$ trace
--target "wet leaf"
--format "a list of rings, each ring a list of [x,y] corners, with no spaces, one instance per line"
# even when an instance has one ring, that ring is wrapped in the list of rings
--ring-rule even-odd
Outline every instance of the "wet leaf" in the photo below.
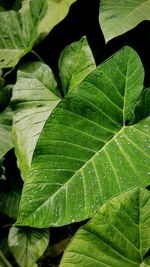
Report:
[[[147,186],[150,182],[150,140],[149,136],[150,128],[150,116],[134,125],[127,124],[134,111],[135,104],[143,88],[143,80],[144,76],[143,67],[139,58],[135,51],[128,47],[125,47],[101,65],[95,70],[74,90],[64,98],[54,110],[44,126],[35,150],[29,174],[25,181],[20,207],[20,211],[16,225],[25,225],[37,227],[42,227],[57,226],[71,223],[83,220],[92,216],[99,206],[116,194],[135,185],[140,185]]]
[[[149,250],[150,244],[150,234],[149,230],[150,226],[150,192],[142,188],[136,188],[121,194],[108,201],[98,210],[93,219],[78,231],[70,245],[67,248],[61,262],[60,267],[91,267],[102,267],[106,266],[117,267],[148,267],[150,263],[149,259],[146,255]]]

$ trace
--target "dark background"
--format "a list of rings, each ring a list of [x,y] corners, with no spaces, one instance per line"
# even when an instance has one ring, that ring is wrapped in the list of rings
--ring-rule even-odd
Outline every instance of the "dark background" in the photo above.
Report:
[[[148,87],[150,86],[150,77],[149,73],[150,67],[150,21],[145,21],[141,23],[133,29],[122,35],[117,37],[105,44],[104,37],[101,30],[99,23],[99,0],[77,0],[71,7],[69,12],[66,18],[55,27],[50,33],[35,49],[43,59],[53,70],[57,74],[58,73],[57,64],[60,53],[66,45],[78,40],[84,35],[86,36],[90,46],[92,50],[97,64],[99,64],[115,52],[124,46],[128,45],[135,49],[139,55],[144,65],[146,75],[145,78],[145,86]]]

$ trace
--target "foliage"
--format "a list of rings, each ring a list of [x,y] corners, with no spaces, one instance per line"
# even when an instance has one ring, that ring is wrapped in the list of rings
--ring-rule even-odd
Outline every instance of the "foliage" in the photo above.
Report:
[[[135,51],[126,40],[126,46],[116,49],[114,55],[109,51],[105,55],[105,61],[98,62],[97,54],[88,40],[89,36],[81,36],[63,46],[54,65],[50,62],[43,62],[41,55],[37,55],[45,41],[47,44],[45,52],[47,56],[52,49],[48,42],[50,34],[58,27],[54,28],[67,14],[71,5],[76,7],[80,0],[22,0],[9,2],[1,1],[0,6],[0,158],[0,217],[1,221],[0,252],[0,266],[11,266],[31,267],[40,266],[58,266],[63,252],[66,246],[70,242],[59,266],[150,266],[149,257],[149,204],[150,200],[149,191],[145,189],[150,183],[150,84],[145,84],[144,75],[144,68],[149,71],[142,57]],[[150,1],[146,0],[127,1],[117,1],[101,0],[99,10],[99,20],[106,42],[121,35],[135,27],[139,23],[149,19]],[[84,225],[74,237],[75,232],[82,224]],[[91,219],[87,224],[83,220]],[[60,239],[56,238],[61,231]],[[103,44],[109,50],[110,46]]]
[[[60,265],[60,267],[77,266],[110,266],[117,267],[121,266],[124,267],[145,266],[149,266],[150,262],[147,255],[150,245],[150,235],[149,231],[150,223],[149,218],[150,214],[149,210],[150,202],[150,193],[144,189],[136,187],[131,190],[121,194],[102,205],[92,220],[79,230],[74,239],[67,249]]]

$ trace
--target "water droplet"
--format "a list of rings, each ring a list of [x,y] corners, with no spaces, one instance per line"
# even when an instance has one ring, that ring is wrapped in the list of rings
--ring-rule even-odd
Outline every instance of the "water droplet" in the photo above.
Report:
[[[147,172],[148,175],[150,175],[150,172]]]

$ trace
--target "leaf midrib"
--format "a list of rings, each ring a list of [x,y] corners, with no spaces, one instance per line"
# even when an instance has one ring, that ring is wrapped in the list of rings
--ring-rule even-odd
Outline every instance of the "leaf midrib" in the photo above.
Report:
[[[95,156],[105,149],[105,147],[106,147],[116,138],[117,138],[124,129],[125,128],[127,127],[125,126],[123,126],[118,133],[115,134],[102,148],[98,149],[98,151],[83,165],[82,166],[82,167],[77,170],[79,171],[76,171],[74,175],[65,182],[67,183],[64,183],[62,187],[61,187],[56,191],[52,194],[54,195],[49,196],[45,202],[43,203],[37,208],[29,214],[26,218],[26,219],[31,216],[32,216],[33,213],[38,210],[44,205],[52,198],[56,196],[59,192],[63,190],[70,181],[70,180],[74,178],[74,176],[76,176],[78,172],[79,172],[84,168],[85,168],[86,165],[89,164],[90,160],[91,162]],[[24,182],[27,184],[31,184],[31,180],[30,179],[26,179],[30,182],[28,183],[29,182]]]

